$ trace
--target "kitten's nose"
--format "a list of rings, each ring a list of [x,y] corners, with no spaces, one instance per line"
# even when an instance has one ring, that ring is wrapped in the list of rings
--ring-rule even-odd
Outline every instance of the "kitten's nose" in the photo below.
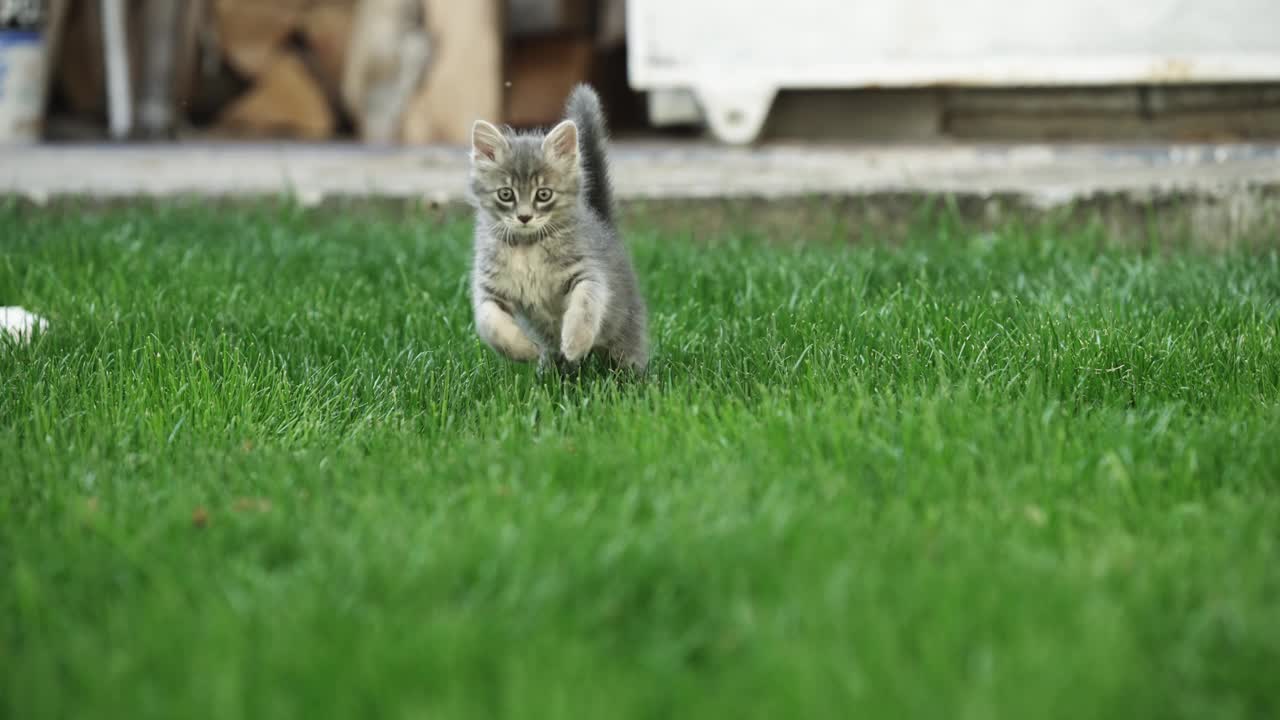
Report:
[[[524,224],[526,224],[532,219],[532,215],[518,215],[517,218],[519,220]]]

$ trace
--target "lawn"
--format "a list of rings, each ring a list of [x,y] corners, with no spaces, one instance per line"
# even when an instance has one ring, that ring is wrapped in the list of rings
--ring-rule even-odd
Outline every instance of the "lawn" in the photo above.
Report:
[[[629,233],[651,309],[655,356],[647,381],[630,383],[596,372],[565,382],[498,359],[473,336],[466,293],[470,220],[449,214],[307,211],[286,204],[214,209],[175,205],[78,212],[0,206],[0,305],[22,305],[51,319],[50,331],[28,347],[0,347],[0,716],[15,718],[707,718],[1267,718],[1280,716],[1280,262],[1275,248],[1213,253],[1156,243],[1137,250],[1111,243],[1100,226],[1012,222],[988,232],[942,214],[925,215],[895,242],[849,242],[840,223],[811,222],[783,240],[754,233],[746,219],[694,234],[636,215]]]

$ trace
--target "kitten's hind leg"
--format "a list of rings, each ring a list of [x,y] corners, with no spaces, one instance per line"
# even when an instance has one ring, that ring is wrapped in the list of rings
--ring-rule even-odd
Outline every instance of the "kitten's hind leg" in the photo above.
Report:
[[[540,353],[538,346],[530,340],[520,328],[511,314],[492,299],[484,299],[477,307],[475,317],[476,327],[481,339],[501,354],[515,361],[524,362],[538,358]]]

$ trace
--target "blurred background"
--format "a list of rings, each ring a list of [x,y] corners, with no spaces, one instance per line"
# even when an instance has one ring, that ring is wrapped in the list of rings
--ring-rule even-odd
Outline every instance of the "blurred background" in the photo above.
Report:
[[[558,118],[566,92],[577,82],[592,82],[600,90],[619,135],[707,136],[727,144],[769,139],[870,141],[993,140],[1143,140],[1225,142],[1280,137],[1280,7],[1276,0],[1076,0],[504,0],[0,0],[0,142],[279,140],[411,145],[464,143],[474,118],[496,119],[516,127],[545,126]]]

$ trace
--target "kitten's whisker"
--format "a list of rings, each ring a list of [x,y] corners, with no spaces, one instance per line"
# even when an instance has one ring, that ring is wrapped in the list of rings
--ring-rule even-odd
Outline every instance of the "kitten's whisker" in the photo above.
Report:
[[[489,226],[489,232],[503,242],[508,244],[512,244],[512,231],[506,224],[499,221],[494,221]]]
[[[539,232],[539,239],[545,239],[557,234],[562,230],[561,226],[557,223],[549,220],[544,225]]]

